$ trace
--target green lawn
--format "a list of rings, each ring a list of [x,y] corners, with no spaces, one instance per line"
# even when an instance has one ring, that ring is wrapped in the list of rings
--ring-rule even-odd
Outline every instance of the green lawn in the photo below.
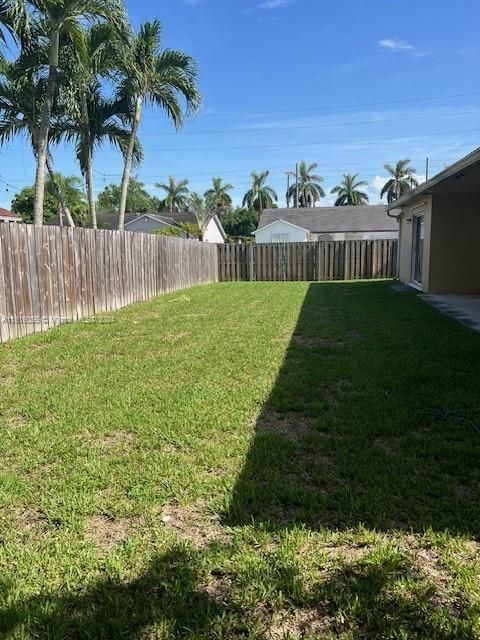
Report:
[[[480,336],[426,306],[412,293],[394,291],[389,283],[234,283],[195,288],[116,312],[113,323],[68,325],[0,348],[0,598],[0,638],[106,638],[265,639],[297,638],[384,639],[480,639]]]

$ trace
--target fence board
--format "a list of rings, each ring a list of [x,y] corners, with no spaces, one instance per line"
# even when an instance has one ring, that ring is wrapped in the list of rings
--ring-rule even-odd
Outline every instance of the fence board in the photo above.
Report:
[[[247,245],[218,245],[218,276],[220,281],[243,280],[274,280],[278,281],[289,280],[317,281],[330,280],[347,280],[381,278],[394,278],[397,272],[398,240],[351,240],[349,241],[326,241],[302,243],[278,243]]]
[[[77,320],[95,313],[112,311],[136,301],[149,299],[162,293],[199,284],[205,284],[218,281],[219,275],[223,270],[218,261],[218,253],[216,245],[181,239],[126,232],[73,228],[41,227],[13,223],[0,225],[0,343],[29,333],[46,330],[64,320]],[[233,263],[228,265],[238,279],[247,278],[246,253],[242,246],[232,256]]]

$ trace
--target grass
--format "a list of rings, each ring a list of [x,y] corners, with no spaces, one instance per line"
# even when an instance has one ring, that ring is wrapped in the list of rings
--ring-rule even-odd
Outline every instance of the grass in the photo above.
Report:
[[[116,312],[113,323],[68,325],[0,348],[0,425],[2,434],[0,477],[0,635],[6,638],[280,639],[285,638],[471,639],[480,637],[480,499],[478,462],[480,454],[480,336],[424,305],[413,293],[393,291],[389,283],[321,284],[295,283],[234,283],[192,289]]]

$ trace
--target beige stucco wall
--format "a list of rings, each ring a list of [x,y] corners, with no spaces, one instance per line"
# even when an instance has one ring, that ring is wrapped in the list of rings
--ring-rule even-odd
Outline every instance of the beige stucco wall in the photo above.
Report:
[[[480,210],[478,194],[465,194],[433,195],[433,212],[431,228],[430,272],[428,286],[428,292],[432,293],[459,294],[480,294]]]
[[[428,286],[429,276],[430,248],[430,240],[432,213],[432,200],[430,196],[415,199],[408,207],[405,207],[400,217],[400,226],[399,237],[400,241],[399,252],[399,276],[401,281],[409,284],[412,280],[412,256],[413,246],[412,229],[413,231],[412,216],[422,209],[424,212],[424,247],[422,271],[423,271],[423,288],[426,292]]]
[[[475,194],[439,194],[418,199],[410,204],[402,213],[400,221],[399,277],[402,282],[409,283],[412,279],[412,215],[420,206],[424,206],[425,212],[423,268],[422,286],[423,292],[450,294],[480,294],[480,210],[478,198]]]

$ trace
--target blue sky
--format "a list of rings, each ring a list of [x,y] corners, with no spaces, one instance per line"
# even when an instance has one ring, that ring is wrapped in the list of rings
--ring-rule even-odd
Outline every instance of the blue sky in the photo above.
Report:
[[[170,175],[190,180],[191,189],[204,193],[213,176],[220,176],[235,185],[234,198],[238,204],[249,184],[250,171],[268,168],[283,205],[287,170],[293,170],[297,161],[317,162],[327,191],[340,181],[343,173],[357,173],[368,182],[371,202],[378,202],[384,164],[409,156],[420,177],[424,175],[425,157],[430,157],[430,170],[433,174],[480,144],[480,89],[478,68],[480,55],[480,8],[477,0],[428,0],[406,5],[390,0],[153,0],[127,0],[134,25],[158,16],[164,24],[164,46],[185,50],[197,59],[200,70],[200,84],[204,102],[201,114],[188,122],[178,135],[158,110],[146,111],[140,135],[145,149],[145,160],[136,173],[150,193],[160,195],[153,185]],[[0,204],[8,207],[14,191],[33,182],[34,170],[31,151],[26,141],[18,139],[1,150],[0,179],[12,186],[0,186]],[[120,155],[106,147],[98,152],[95,161],[97,192],[110,182],[119,182],[122,166]],[[53,149],[55,168],[65,174],[79,174],[71,147]],[[322,204],[332,203],[331,195]]]

